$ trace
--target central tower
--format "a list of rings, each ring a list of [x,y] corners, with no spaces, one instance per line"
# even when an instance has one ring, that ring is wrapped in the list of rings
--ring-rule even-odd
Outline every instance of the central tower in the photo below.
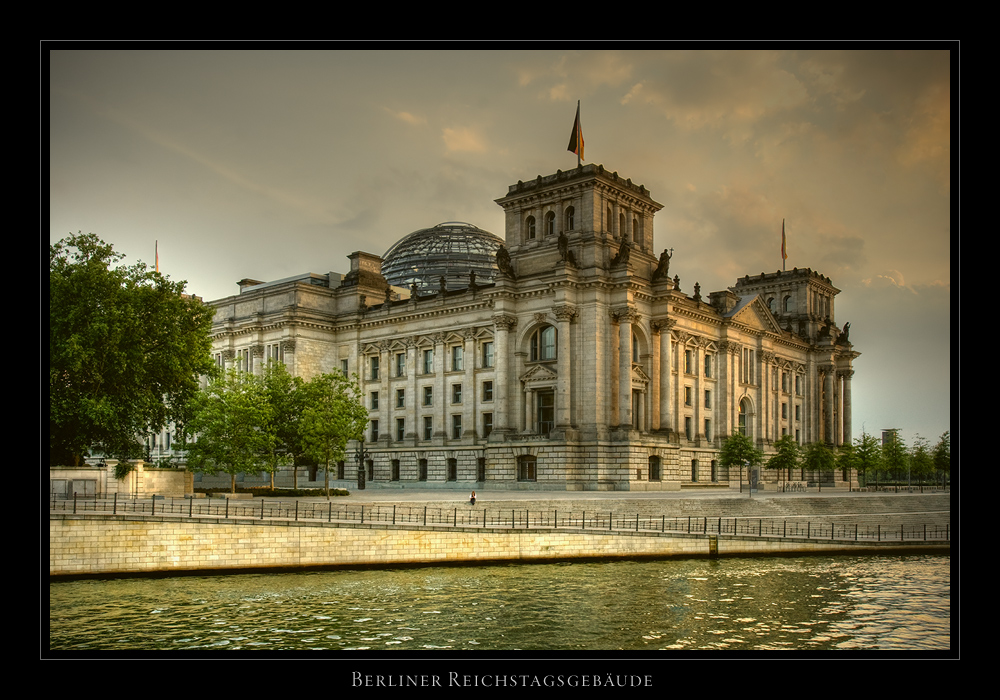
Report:
[[[589,164],[510,186],[507,196],[495,201],[506,211],[505,244],[515,262],[518,277],[551,271],[553,263],[564,261],[579,269],[598,268],[607,270],[625,247],[637,274],[647,279],[656,262],[653,252],[653,216],[663,206],[652,200],[646,188],[605,169],[602,165]]]

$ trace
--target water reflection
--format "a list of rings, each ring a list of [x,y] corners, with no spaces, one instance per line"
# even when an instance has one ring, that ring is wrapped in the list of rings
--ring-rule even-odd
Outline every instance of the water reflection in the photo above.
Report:
[[[50,648],[54,650],[186,650],[199,649],[342,650],[435,649],[463,650],[852,649],[941,650],[950,647],[950,560],[947,556],[887,556],[588,562],[584,563],[239,575],[204,577],[67,581],[50,583]]]

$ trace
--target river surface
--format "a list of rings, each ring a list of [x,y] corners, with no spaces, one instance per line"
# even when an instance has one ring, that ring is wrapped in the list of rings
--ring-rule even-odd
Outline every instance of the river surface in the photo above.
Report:
[[[49,649],[82,654],[99,651],[314,650],[418,651],[769,650],[879,650],[942,651],[951,647],[950,557],[937,555],[892,555],[634,561],[361,570],[61,581],[49,582]]]

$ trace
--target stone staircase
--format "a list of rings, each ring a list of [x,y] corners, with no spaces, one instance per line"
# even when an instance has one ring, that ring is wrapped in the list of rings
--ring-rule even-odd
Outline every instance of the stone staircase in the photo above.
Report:
[[[611,497],[596,499],[554,499],[506,500],[498,499],[480,500],[476,506],[453,500],[398,504],[403,507],[448,510],[481,509],[522,512],[555,511],[561,514],[597,513],[628,517],[705,518],[754,518],[784,520],[807,520],[815,522],[860,523],[875,525],[893,526],[925,523],[942,526],[950,523],[950,493],[933,494],[853,494],[849,496],[799,497],[770,497],[756,494],[752,497],[636,499],[618,499]],[[385,503],[391,503],[391,497],[387,497]]]

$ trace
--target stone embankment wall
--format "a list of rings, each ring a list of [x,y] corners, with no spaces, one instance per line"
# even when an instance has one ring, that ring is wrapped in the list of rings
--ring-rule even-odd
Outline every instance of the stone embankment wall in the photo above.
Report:
[[[183,518],[172,516],[51,514],[50,519],[50,576],[68,576],[296,568],[334,566],[380,566],[500,561],[538,561],[581,558],[758,555],[917,548],[925,545],[882,542],[861,543],[744,536],[637,532],[589,532],[547,528],[516,530],[501,528],[408,527],[388,525],[342,525],[312,522],[256,521],[251,519]],[[946,551],[948,544],[936,545]]]

